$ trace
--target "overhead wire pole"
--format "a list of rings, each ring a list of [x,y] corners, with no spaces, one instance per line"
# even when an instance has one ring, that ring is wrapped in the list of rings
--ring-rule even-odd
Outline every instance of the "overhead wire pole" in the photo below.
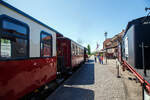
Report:
[[[107,48],[106,46],[106,51],[105,55],[106,59],[106,65],[107,63]],[[104,34],[105,38],[106,41],[107,38],[107,34],[109,33],[105,32]]]

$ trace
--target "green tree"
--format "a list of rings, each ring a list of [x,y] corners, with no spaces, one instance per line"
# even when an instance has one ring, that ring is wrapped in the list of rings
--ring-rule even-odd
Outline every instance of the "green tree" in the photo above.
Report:
[[[91,49],[89,43],[87,47],[88,51],[89,56],[91,53]]]

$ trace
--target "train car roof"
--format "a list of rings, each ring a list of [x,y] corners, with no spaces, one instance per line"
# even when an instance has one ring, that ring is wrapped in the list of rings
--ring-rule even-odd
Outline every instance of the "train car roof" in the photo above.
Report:
[[[129,22],[128,23],[127,28],[126,26],[125,35],[124,33],[123,38],[126,34],[126,33],[131,26],[134,25],[138,25],[142,24],[146,21],[149,21],[150,23],[150,16],[143,16],[145,17],[141,17],[133,20]]]
[[[73,42],[81,47],[83,47],[83,48],[85,47],[77,43],[71,39],[67,37],[56,37],[59,39],[63,38],[61,39],[67,39]]]
[[[62,35],[62,34],[54,29],[43,23],[31,16],[16,8],[5,2],[1,0],[0,0],[0,4],[1,4],[9,8],[10,9],[11,9],[24,16],[28,18],[41,25],[57,33]]]

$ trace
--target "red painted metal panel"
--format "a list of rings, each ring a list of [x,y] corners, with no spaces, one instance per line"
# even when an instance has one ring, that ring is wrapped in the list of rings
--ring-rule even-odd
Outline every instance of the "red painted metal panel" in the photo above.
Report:
[[[75,55],[73,56],[72,57],[72,67],[75,67],[82,63],[84,60],[84,55]]]
[[[37,88],[38,88],[46,83],[47,83],[55,79],[56,79],[57,68],[56,65],[56,57],[51,57],[53,58],[49,58],[31,59],[26,60],[8,61],[0,61],[0,96],[0,100],[15,100],[36,89]]]
[[[80,55],[72,55],[71,46],[71,40],[67,38],[57,38],[57,56],[64,56],[65,67],[69,68],[78,66],[80,63],[84,61],[84,54]]]
[[[56,37],[63,37],[63,35],[57,32],[56,35]]]
[[[71,40],[70,40],[66,38],[57,38],[57,56],[63,56],[64,58],[65,67],[70,68],[71,66]]]
[[[125,61],[123,59],[123,62],[124,66],[128,68],[139,80],[141,83],[145,83],[146,87],[146,88],[150,94],[150,84],[145,80],[144,79],[139,73],[137,73],[135,69]]]

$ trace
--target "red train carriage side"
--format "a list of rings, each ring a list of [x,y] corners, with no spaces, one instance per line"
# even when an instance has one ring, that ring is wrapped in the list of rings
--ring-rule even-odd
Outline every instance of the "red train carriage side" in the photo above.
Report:
[[[64,73],[68,73],[66,72],[71,71],[72,67],[71,69],[71,40],[67,38],[63,37],[57,37],[57,54],[58,64],[59,72]]]
[[[64,59],[60,61],[65,62],[63,63],[64,65],[63,70],[71,71],[72,69],[73,68],[77,66],[83,62],[84,60],[84,51],[83,47],[79,45],[71,40],[65,37],[58,37],[57,40],[57,52],[58,58]],[[60,65],[61,67],[62,62]]]
[[[63,37],[63,35],[61,33],[57,32],[56,33],[56,37]]]
[[[0,1],[0,91],[0,100],[16,100],[33,91],[38,88],[39,88],[45,84],[50,83],[51,81],[56,79],[57,68],[56,59],[56,33],[58,32],[28,15],[17,9],[6,3],[2,1]]]
[[[71,41],[71,55],[72,63],[71,61],[72,66],[71,64],[72,68],[78,67],[77,66],[83,62],[84,62],[84,47],[83,47],[75,42],[73,41]]]

